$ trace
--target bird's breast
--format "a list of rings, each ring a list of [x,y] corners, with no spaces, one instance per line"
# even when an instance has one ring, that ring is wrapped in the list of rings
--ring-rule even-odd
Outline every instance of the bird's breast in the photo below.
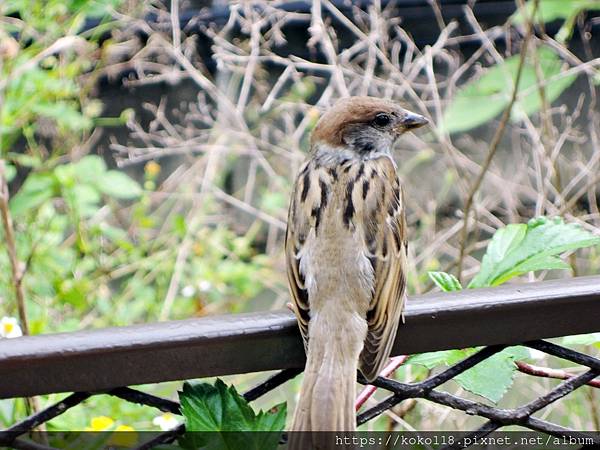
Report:
[[[366,312],[374,289],[374,272],[370,259],[368,236],[374,234],[372,229],[386,225],[380,222],[376,213],[378,206],[377,192],[372,188],[373,180],[380,176],[377,165],[359,161],[348,161],[333,167],[314,167],[307,172],[310,178],[301,179],[301,199],[304,203],[301,210],[309,213],[310,229],[300,255],[300,269],[305,278],[312,310],[319,308],[319,303],[335,299],[339,302],[351,302],[353,307]]]

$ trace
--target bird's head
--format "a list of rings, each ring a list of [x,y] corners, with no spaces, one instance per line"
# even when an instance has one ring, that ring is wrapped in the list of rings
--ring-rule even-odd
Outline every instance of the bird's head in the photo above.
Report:
[[[405,132],[422,126],[428,123],[427,119],[420,115],[409,111],[388,100],[371,97],[351,97],[340,100],[320,118],[313,132],[311,142],[313,148],[324,145],[333,148],[342,148],[355,152],[363,158],[367,158],[371,155],[389,153],[395,140]]]

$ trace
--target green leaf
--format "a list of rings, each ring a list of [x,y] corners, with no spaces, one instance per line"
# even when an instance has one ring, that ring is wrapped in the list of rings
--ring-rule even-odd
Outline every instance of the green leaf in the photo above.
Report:
[[[37,168],[41,166],[41,159],[37,156],[26,154],[20,154],[9,152],[7,155],[10,159],[18,165],[24,167],[33,168]]]
[[[429,278],[443,291],[448,292],[455,291],[459,291],[463,289],[459,281],[454,275],[439,271],[429,271],[428,274]]]
[[[73,206],[77,209],[78,213],[83,217],[91,217],[98,211],[101,198],[97,190],[93,186],[86,184],[77,184],[71,188],[73,202]]]
[[[85,279],[81,279],[79,280],[64,280],[58,287],[57,297],[59,301],[68,303],[81,310],[85,310],[88,306],[87,300],[91,286],[89,280]]]
[[[520,60],[520,55],[513,55],[502,62],[486,69],[480,77],[469,81],[459,88],[444,111],[441,128],[444,132],[453,133],[469,130],[485,123],[496,117],[508,106],[516,77]],[[536,54],[541,74],[539,81],[545,84],[545,96],[549,104],[555,101],[576,79],[575,75],[559,76],[563,69],[563,62],[555,52],[547,47],[539,47]],[[518,89],[518,96],[511,113],[511,120],[518,121],[539,111],[542,105],[542,101],[538,87],[538,79],[535,62],[530,54],[524,64]]]
[[[588,8],[592,9],[595,6],[600,8],[600,3],[596,0],[540,0],[534,22],[540,21],[547,23],[557,20],[562,20],[567,19],[574,14],[579,14],[583,8]],[[528,1],[525,6],[525,10],[520,9],[512,15],[512,22],[516,25],[521,25],[525,23],[525,17],[531,18],[533,11],[533,1]]]
[[[471,350],[460,350],[457,349],[453,350],[430,352],[416,355],[412,355],[407,362],[409,364],[418,364],[430,369],[432,369],[438,366],[443,365],[450,366],[469,356]]]
[[[488,358],[454,378],[455,381],[468,391],[486,398],[496,403],[501,399],[511,386],[513,382],[514,375],[517,369],[514,363],[515,359],[523,359],[529,356],[527,350],[521,347],[513,347],[504,350]]]
[[[286,195],[279,191],[265,191],[262,196],[261,201],[261,207],[267,212],[271,214],[276,214],[286,207],[287,201]]]
[[[186,430],[192,432],[211,432],[209,433],[192,433],[185,438],[186,446],[200,446],[207,449],[240,450],[275,450],[278,445],[280,433],[285,425],[286,411],[286,403],[278,405],[269,412],[259,411],[257,415],[242,396],[238,394],[233,386],[228,387],[219,378],[214,385],[205,383],[191,384],[186,381],[179,396],[182,410],[186,423]]]
[[[173,228],[176,235],[182,238],[184,238],[187,232],[187,225],[184,216],[180,214],[176,214],[173,218]]]
[[[100,232],[104,236],[114,242],[118,242],[127,240],[127,232],[123,229],[111,226],[105,222],[101,222],[98,226]]]
[[[85,116],[79,111],[74,103],[62,101],[59,101],[54,103],[43,103],[35,104],[32,108],[33,112],[52,119],[63,129],[76,132],[89,130],[92,125],[92,120]]]
[[[93,180],[96,180],[104,175],[106,171],[106,165],[104,161],[100,156],[94,155],[87,155],[80,160],[74,164],[78,178],[84,182],[89,182]]]
[[[542,21],[546,23],[562,19],[567,19],[586,9],[590,10],[595,9],[600,9],[600,5],[597,0],[539,0],[538,9],[535,17],[536,21]],[[522,25],[525,20],[525,16],[531,18],[533,11],[533,1],[528,1],[525,6],[525,11],[520,9],[512,15],[512,23]]]
[[[554,51],[547,47],[538,47],[537,53],[538,62],[541,74],[539,82],[545,83],[544,93],[547,103],[551,104],[577,79],[575,74],[564,76],[560,75],[567,66]],[[538,83],[535,66],[533,61],[529,61],[525,66],[522,74],[519,89],[520,94],[515,104],[511,113],[511,121],[518,121],[539,111],[543,105],[542,98],[540,94],[539,88],[536,87]]]
[[[77,177],[74,165],[70,164],[58,165],[54,170],[54,175],[59,184],[64,187],[71,188],[75,186],[77,182]]]
[[[600,333],[591,333],[589,334],[584,334],[580,335],[568,336],[562,338],[562,345],[592,345],[596,344],[600,342]]]
[[[577,224],[565,224],[562,218],[549,219],[543,217],[530,220],[527,225],[510,225],[497,231],[494,235],[483,258],[479,272],[468,285],[469,288],[475,288],[499,285],[514,277],[519,276],[531,271],[570,268],[567,264],[560,260],[557,256],[565,252],[600,244],[600,238],[585,230]]]
[[[527,349],[520,347],[512,347],[492,356],[470,369],[455,377],[455,381],[467,390],[495,402],[499,401],[512,384],[516,367],[513,362],[517,359],[526,359],[529,355]],[[440,366],[451,366],[470,356],[480,349],[476,348],[469,348],[467,349],[432,352],[411,356],[407,363],[422,365],[430,369]]]
[[[483,258],[480,270],[477,275],[470,283],[468,287],[476,287],[488,286],[482,280],[487,280],[493,275],[493,271],[506,256],[508,252],[513,250],[518,247],[525,237],[527,230],[527,224],[510,224],[505,227],[497,230],[487,248],[486,253]]]
[[[138,183],[127,175],[125,173],[113,170],[110,170],[96,180],[97,187],[105,194],[112,197],[122,199],[131,199],[139,197],[142,192],[142,190]]]
[[[556,36],[559,41],[563,43],[571,36],[576,17],[582,12],[588,10],[600,10],[600,2],[597,0],[540,0],[538,6],[536,15],[533,19],[534,24],[540,22],[547,23],[559,20],[564,20],[564,24],[559,31]],[[521,25],[525,22],[525,17],[532,18],[534,2],[530,0],[526,4],[524,10],[520,9],[514,13],[511,19],[514,24]]]
[[[23,214],[32,209],[38,207],[46,201],[54,196],[56,192],[56,183],[55,179],[51,174],[43,173],[31,174],[26,180],[24,184],[14,197],[10,201],[10,206],[11,214],[15,216]]]
[[[510,99],[511,83],[507,82],[508,79],[514,79],[518,63],[518,55],[506,59],[504,63],[493,67],[485,71],[479,79],[469,81],[458,90],[444,111],[440,128],[445,132],[452,133],[469,130],[485,123],[497,116],[506,108]]]
[[[116,9],[122,2],[122,0],[105,0],[101,1],[94,0],[82,2],[86,5],[80,10],[87,16],[94,18],[98,18],[109,15],[111,9]]]
[[[16,175],[16,169],[13,165],[7,164],[5,166],[5,175],[6,181],[10,183],[14,178]]]

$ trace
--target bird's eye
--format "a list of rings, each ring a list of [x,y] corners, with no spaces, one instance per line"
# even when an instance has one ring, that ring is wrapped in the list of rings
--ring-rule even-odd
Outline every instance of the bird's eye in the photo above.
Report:
[[[373,121],[374,124],[379,127],[384,127],[390,124],[391,120],[391,118],[388,114],[382,113],[378,113],[375,117]]]

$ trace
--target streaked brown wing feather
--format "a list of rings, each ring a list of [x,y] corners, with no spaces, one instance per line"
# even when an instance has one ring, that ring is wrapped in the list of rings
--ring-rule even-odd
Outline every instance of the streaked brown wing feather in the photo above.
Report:
[[[299,208],[303,202],[309,201],[310,187],[310,180],[309,161],[301,170],[296,180],[288,214],[285,248],[288,281],[293,302],[293,307],[306,350],[308,343],[308,333],[309,311],[310,307],[308,293],[305,287],[305,281],[300,271],[298,255],[310,231],[311,225],[310,217],[306,217]]]
[[[379,204],[380,211],[369,211],[369,203],[365,215],[378,217],[372,224],[374,232],[375,245],[367,239],[366,248],[376,248],[370,259],[375,272],[375,281],[374,292],[367,315],[368,332],[360,359],[359,368],[367,380],[375,379],[386,362],[391,350],[404,304],[405,297],[406,245],[406,226],[402,193],[392,162],[386,158],[381,158],[378,162],[380,176],[372,181],[381,184],[375,188],[375,192],[386,192],[381,198],[383,204]]]

